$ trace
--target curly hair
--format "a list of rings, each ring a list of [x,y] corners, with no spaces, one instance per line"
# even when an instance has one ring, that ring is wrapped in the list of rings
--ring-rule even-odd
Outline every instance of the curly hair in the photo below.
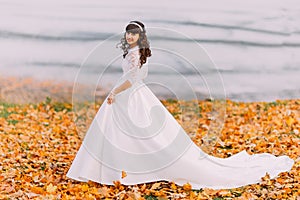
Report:
[[[147,58],[148,56],[149,58],[152,54],[151,55],[150,45],[146,35],[146,32],[144,24],[138,21],[131,21],[129,22],[134,22],[138,24],[142,27],[143,31],[136,25],[134,24],[128,24],[125,29],[126,31],[120,41],[117,45],[116,47],[118,47],[122,49],[124,53],[123,54],[123,59],[128,53],[129,45],[126,40],[126,32],[134,33],[134,34],[138,33],[139,35],[138,43],[140,55],[140,69],[145,62],[146,64]]]

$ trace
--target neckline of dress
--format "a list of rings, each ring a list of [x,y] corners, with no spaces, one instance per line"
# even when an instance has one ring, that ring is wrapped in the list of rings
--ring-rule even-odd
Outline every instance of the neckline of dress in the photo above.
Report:
[[[140,46],[136,45],[135,47],[131,48],[129,48],[129,51],[132,51],[138,48]]]

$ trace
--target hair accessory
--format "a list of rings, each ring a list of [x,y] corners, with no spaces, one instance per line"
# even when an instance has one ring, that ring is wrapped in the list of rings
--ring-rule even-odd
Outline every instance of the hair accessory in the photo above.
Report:
[[[138,23],[134,22],[131,21],[129,24],[133,24],[138,26],[140,29],[142,33],[143,31],[143,29]]]

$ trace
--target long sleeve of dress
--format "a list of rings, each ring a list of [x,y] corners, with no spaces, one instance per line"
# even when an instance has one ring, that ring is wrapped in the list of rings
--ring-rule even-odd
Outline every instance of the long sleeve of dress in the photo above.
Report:
[[[124,60],[123,61],[122,65],[124,72],[125,77],[123,77],[131,83],[131,85],[132,85],[141,80],[147,77],[148,73],[148,63],[145,63],[140,69],[140,56],[138,51],[130,51],[126,56]]]
[[[128,56],[128,69],[129,69],[127,73],[128,73],[127,78],[128,76],[127,80],[130,81],[131,85],[132,85],[137,81],[139,77],[138,76],[138,72],[140,65],[140,57],[137,51],[135,52],[129,52],[127,56]]]

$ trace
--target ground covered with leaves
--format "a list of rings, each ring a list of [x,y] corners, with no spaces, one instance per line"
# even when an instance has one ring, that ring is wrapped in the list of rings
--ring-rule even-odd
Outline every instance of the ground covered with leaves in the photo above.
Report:
[[[125,186],[116,181],[114,186],[110,186],[96,183],[90,181],[86,183],[78,182],[67,178],[66,174],[81,144],[84,134],[101,102],[95,105],[87,103],[81,106],[75,113],[70,103],[53,102],[48,98],[41,103],[29,104],[18,104],[0,103],[0,137],[1,141],[0,154],[0,199],[122,199],[126,200],[139,199],[153,200],[158,199],[212,199],[216,200],[225,199],[299,199],[300,193],[300,132],[300,100],[283,100],[271,102],[255,102],[249,103],[226,100],[226,110],[222,128],[218,136],[220,140],[205,150],[212,155],[224,158],[244,150],[251,154],[267,152],[277,156],[286,155],[293,159],[295,163],[291,171],[282,173],[275,179],[269,179],[268,173],[262,178],[262,182],[238,188],[217,190],[206,188],[199,190],[192,190],[190,183],[180,186],[172,182],[163,181],[131,186]],[[202,100],[196,103],[199,109],[198,115],[193,115],[187,111],[182,114],[182,107],[189,107],[190,102],[181,102],[174,100],[163,100],[162,102],[177,120],[186,127],[185,129],[193,141],[201,147],[204,143],[203,138],[209,133],[213,120],[212,116],[214,105],[222,104],[217,101]]]

